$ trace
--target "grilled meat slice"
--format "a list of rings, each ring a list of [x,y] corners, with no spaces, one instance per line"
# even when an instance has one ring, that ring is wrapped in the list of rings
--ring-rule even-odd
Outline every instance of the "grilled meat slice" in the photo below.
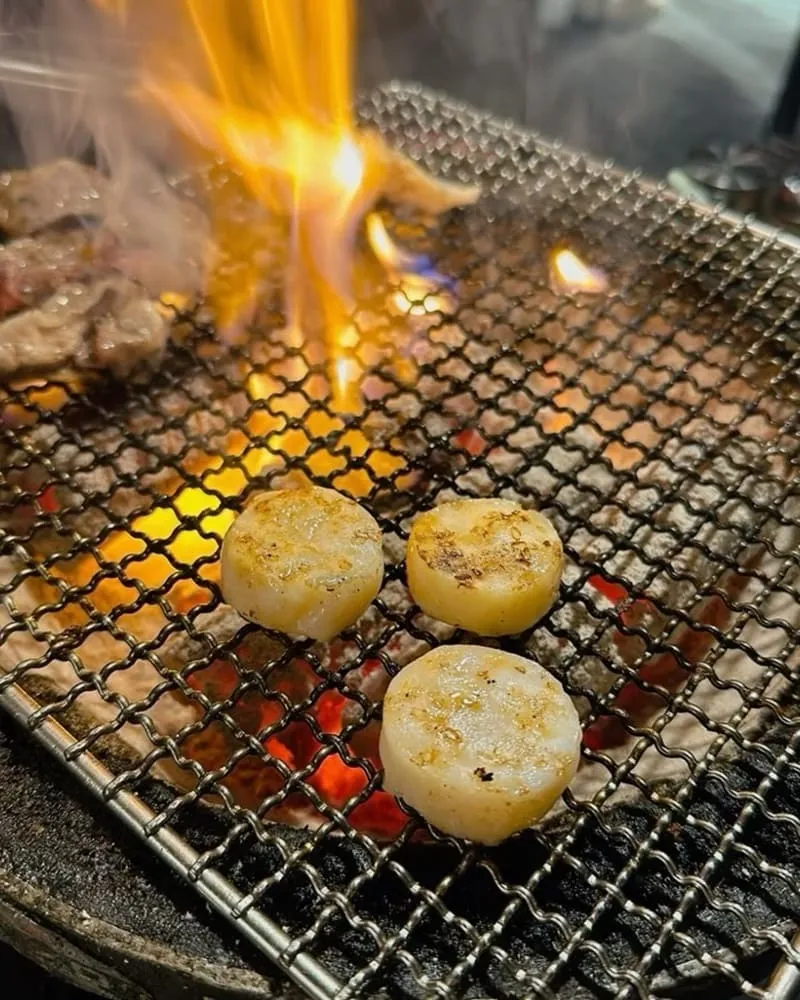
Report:
[[[42,556],[69,551],[74,544],[74,536],[96,543],[108,531],[111,518],[132,516],[152,508],[155,495],[173,493],[179,488],[180,474],[177,468],[167,461],[162,462],[132,441],[113,422],[103,426],[87,426],[73,436],[48,423],[41,423],[13,435],[14,443],[3,457],[5,489],[0,494],[4,502],[0,522],[15,535],[29,536],[32,549]],[[34,496],[45,517],[38,516],[32,502]],[[55,515],[60,528],[50,522]]]
[[[10,236],[29,235],[43,230],[68,217],[87,218],[100,218],[105,214],[109,190],[109,181],[95,169],[69,159],[60,159],[28,169],[0,172],[0,229]]]
[[[18,378],[50,374],[66,369],[79,370],[105,370],[120,378],[128,376],[140,362],[156,363],[163,354],[168,340],[170,326],[166,313],[131,280],[121,277],[71,283],[51,296],[40,306],[15,315],[0,323],[0,380],[9,381]]]
[[[49,295],[62,289],[64,285],[100,277],[121,274],[138,282],[155,298],[167,292],[193,296],[200,290],[204,273],[207,221],[198,208],[188,205],[182,208],[183,227],[175,239],[176,245],[169,254],[163,255],[154,249],[146,234],[124,221],[100,229],[82,225],[54,228],[38,235],[20,237],[0,246],[0,316],[40,304]]]
[[[168,341],[170,329],[169,319],[156,302],[140,293],[134,283],[121,280],[108,282],[104,292],[104,298],[108,308],[94,320],[94,364],[101,369],[109,371],[119,378],[128,375],[142,362],[153,364],[162,357]]]
[[[20,237],[0,247],[0,316],[22,308],[37,305],[45,298],[68,283],[84,280],[97,271],[96,235],[87,227],[76,227],[65,230],[53,230],[44,237]]]
[[[74,280],[86,271],[80,267],[63,267],[57,251],[76,250],[75,264],[79,263],[83,243],[88,259],[103,269],[113,267],[142,282],[155,297],[167,291],[194,295],[200,290],[210,247],[208,219],[199,205],[175,192],[166,184],[159,184],[147,194],[146,204],[140,199],[129,202],[110,180],[94,169],[72,160],[62,159],[25,170],[0,173],[0,229],[9,237],[37,236],[42,244],[12,242],[0,255],[0,276],[10,266],[12,273],[38,250],[44,261],[32,260],[34,277],[43,269],[52,272],[51,288],[57,287],[59,274],[62,281]],[[100,224],[93,234],[76,226],[63,233],[51,231],[69,221],[92,220]],[[22,304],[30,304],[30,298],[22,297]],[[12,256],[9,264],[2,258]]]

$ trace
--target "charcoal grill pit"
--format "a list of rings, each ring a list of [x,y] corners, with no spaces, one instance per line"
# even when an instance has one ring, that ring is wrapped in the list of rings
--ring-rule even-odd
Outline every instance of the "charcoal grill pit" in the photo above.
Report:
[[[210,407],[229,429],[243,429],[242,372],[279,370],[286,352],[276,324],[228,355],[213,351],[214,332],[197,323],[150,384],[130,386],[123,399],[75,392],[65,408],[47,413],[30,392],[17,396],[51,433],[33,449],[24,429],[3,428],[3,444],[17,456],[14,481],[1,483],[7,622],[0,631],[1,699],[131,828],[313,997],[648,997],[702,975],[726,978],[747,996],[764,996],[740,972],[742,959],[769,948],[800,960],[789,944],[798,915],[800,796],[794,687],[798,665],[800,495],[794,471],[798,455],[797,256],[787,247],[678,202],[666,193],[427,92],[391,85],[364,102],[363,115],[410,155],[458,180],[482,182],[485,199],[428,236],[404,219],[398,223],[452,283],[456,312],[412,318],[417,375],[408,384],[387,364],[360,420],[377,452],[398,457],[387,477],[349,451],[346,422],[313,446],[340,456],[339,472],[326,472],[289,448],[262,475],[244,474],[248,490],[280,482],[293,471],[347,490],[355,467],[373,486],[361,499],[382,520],[391,566],[373,613],[334,658],[277,636],[278,671],[299,660],[311,687],[271,697],[280,707],[256,740],[238,709],[244,694],[270,696],[269,682],[243,669],[234,638],[177,671],[160,654],[220,602],[213,575],[218,537],[191,567],[172,557],[174,572],[158,587],[142,578],[142,559],[170,545],[140,532],[141,551],[109,559],[109,538],[155,506],[169,508],[185,531],[203,526],[162,495],[165,467],[198,486],[198,439],[174,448],[174,433]],[[507,648],[532,652],[561,678],[582,707],[587,728],[584,768],[559,809],[541,826],[492,851],[440,839],[417,843],[415,818],[398,838],[373,838],[358,815],[378,780],[373,766],[350,750],[378,711],[367,692],[347,682],[367,661],[390,673],[418,649],[463,635],[436,628],[413,608],[403,588],[402,541],[413,513],[449,495],[502,494],[533,502],[555,519],[570,561],[560,599],[549,618]],[[104,475],[80,480],[51,456],[84,420],[114,424],[127,446],[150,457],[157,489],[124,466],[117,436],[84,439],[86,462]],[[584,299],[553,290],[549,278],[551,251],[568,245],[609,275],[609,293]],[[232,759],[206,773],[187,749],[186,736],[212,724],[232,739]],[[239,758],[265,762],[253,788],[278,808],[265,825],[228,780]],[[289,722],[312,732],[317,750],[299,770],[260,744],[283,734]],[[365,786],[349,803],[332,802],[317,778],[323,761],[336,759]],[[189,682],[221,657],[240,686],[210,699]],[[325,412],[314,367],[304,379],[285,379],[269,405],[300,391],[312,412]],[[317,704],[329,694],[353,708],[345,738],[321,725]],[[215,387],[207,399],[187,394],[177,419],[171,405],[192,375]],[[205,443],[234,469],[243,459],[222,432]],[[123,597],[107,604],[97,582],[124,579]],[[53,479],[74,496],[67,511],[50,502]],[[218,495],[224,509],[237,509],[241,499]],[[87,557],[100,568],[81,576]],[[16,475],[32,468],[34,485]]]

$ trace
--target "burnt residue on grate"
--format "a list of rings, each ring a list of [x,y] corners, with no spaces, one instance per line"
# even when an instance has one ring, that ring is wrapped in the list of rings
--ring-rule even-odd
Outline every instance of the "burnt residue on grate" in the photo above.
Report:
[[[800,612],[796,262],[788,251],[684,206],[662,192],[424,93],[389,87],[364,103],[364,117],[431,169],[483,184],[485,199],[430,233],[411,217],[386,219],[405,244],[426,255],[443,285],[400,316],[383,305],[405,295],[402,288],[378,290],[353,318],[369,343],[363,414],[333,413],[320,357],[285,345],[278,317],[265,317],[244,343],[224,348],[198,315],[184,315],[165,363],[153,376],[80,394],[66,385],[55,408],[44,386],[12,394],[17,420],[0,426],[4,621],[0,641],[3,669],[39,701],[34,721],[55,717],[75,735],[74,756],[93,751],[117,775],[107,795],[131,789],[202,855],[194,871],[213,867],[292,936],[292,948],[315,955],[356,996],[643,996],[704,975],[721,976],[755,997],[737,963],[756,952],[781,946],[800,916],[795,702]],[[375,745],[387,677],[432,645],[465,637],[426,618],[412,603],[404,585],[403,544],[413,515],[450,496],[512,496],[549,514],[564,540],[568,563],[559,601],[544,622],[503,644],[534,656],[562,681],[581,711],[585,732],[582,768],[568,793],[541,826],[492,851],[443,840],[381,792]],[[387,573],[383,592],[357,627],[328,647],[261,632],[220,605],[216,564],[221,534],[250,491],[300,479],[334,486],[358,498],[378,516],[386,538]],[[607,290],[579,295],[554,272],[555,252],[568,249],[606,275]]]

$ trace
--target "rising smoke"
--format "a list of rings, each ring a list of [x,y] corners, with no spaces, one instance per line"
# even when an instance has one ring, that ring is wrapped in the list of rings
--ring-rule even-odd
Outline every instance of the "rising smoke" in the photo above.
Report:
[[[164,114],[156,113],[139,96],[137,89],[142,42],[159,39],[157,52],[180,54],[177,65],[192,66],[192,54],[170,21],[151,0],[137,0],[134,16],[124,25],[85,0],[0,0],[0,99],[10,111],[24,163],[31,166],[66,157],[92,162],[113,179],[102,225],[127,246],[131,260],[145,250],[153,256],[151,264],[175,290],[195,291],[185,286],[187,268],[183,264],[197,244],[197,234],[187,234],[166,179],[181,172],[186,165],[185,150]]]

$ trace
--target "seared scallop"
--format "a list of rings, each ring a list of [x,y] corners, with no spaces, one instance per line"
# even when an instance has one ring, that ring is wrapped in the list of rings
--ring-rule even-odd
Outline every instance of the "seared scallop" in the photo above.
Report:
[[[385,789],[404,800],[441,832],[492,846],[534,823],[548,812],[576,774],[582,731],[575,707],[558,681],[533,661],[495,649],[462,645],[438,647],[406,667],[391,681],[384,699],[380,749]]]
[[[412,527],[407,549],[407,580],[413,599],[427,614],[444,622],[487,636],[515,634],[531,626],[551,608],[557,595],[564,566],[563,546],[551,522],[538,512],[525,509],[515,502],[501,499],[466,499],[446,503],[418,517]]]
[[[332,490],[314,487],[280,490],[255,495],[230,528],[224,540],[221,555],[221,583],[224,599],[245,617],[263,626],[295,636],[327,641],[355,622],[364,612],[380,590],[384,569],[381,532],[374,518],[357,503]]]

